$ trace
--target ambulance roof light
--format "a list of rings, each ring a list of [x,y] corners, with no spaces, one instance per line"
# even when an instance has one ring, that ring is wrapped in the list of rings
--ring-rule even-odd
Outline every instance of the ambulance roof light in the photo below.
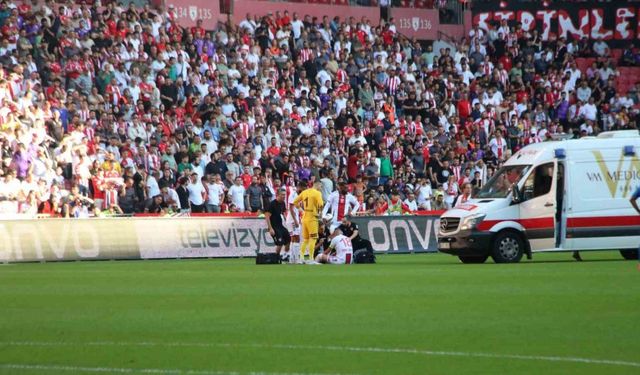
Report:
[[[560,148],[554,150],[555,157],[559,159],[563,159],[566,158],[566,150],[562,148]]]
[[[634,147],[633,145],[625,145],[623,150],[624,156],[635,156],[635,152]]]

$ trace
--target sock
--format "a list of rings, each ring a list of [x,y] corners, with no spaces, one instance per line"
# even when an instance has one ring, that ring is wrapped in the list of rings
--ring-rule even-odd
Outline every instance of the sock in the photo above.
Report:
[[[318,239],[312,238],[310,239],[309,240],[309,256],[310,260],[315,261],[314,255],[315,247]]]
[[[303,260],[304,260],[305,253],[309,243],[309,240],[303,240],[302,244],[301,245],[299,255],[300,253],[300,259]]]
[[[294,243],[291,243],[290,252],[290,263],[294,263],[296,262],[299,255],[299,246],[300,244],[296,242],[292,242]]]

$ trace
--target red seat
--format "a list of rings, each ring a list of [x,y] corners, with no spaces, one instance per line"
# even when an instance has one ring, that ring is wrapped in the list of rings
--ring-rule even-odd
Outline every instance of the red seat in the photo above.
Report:
[[[631,84],[626,84],[618,83],[616,86],[616,91],[622,94],[626,94],[633,85]]]
[[[434,1],[432,0],[418,0],[414,3],[416,3],[415,7],[417,8],[428,9],[433,9],[434,7]]]
[[[338,5],[342,6],[349,5],[349,0],[333,0],[334,5]]]
[[[621,57],[623,53],[623,50],[621,49],[613,49],[612,48],[611,53],[612,58],[616,60],[616,61],[620,60]]]
[[[635,68],[629,67],[619,67],[618,69],[621,75],[628,75],[633,73],[633,69]]]

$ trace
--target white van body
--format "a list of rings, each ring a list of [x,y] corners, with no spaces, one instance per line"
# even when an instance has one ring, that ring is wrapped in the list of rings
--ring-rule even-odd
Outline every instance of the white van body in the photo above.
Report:
[[[529,257],[536,252],[602,250],[619,250],[627,260],[636,257],[640,239],[640,217],[630,204],[630,196],[640,185],[640,136],[637,130],[604,132],[597,137],[532,144],[520,150],[507,161],[471,200],[446,212],[441,216],[438,237],[439,251],[459,256],[464,263],[482,263],[491,255],[496,262],[518,262],[524,253]]]

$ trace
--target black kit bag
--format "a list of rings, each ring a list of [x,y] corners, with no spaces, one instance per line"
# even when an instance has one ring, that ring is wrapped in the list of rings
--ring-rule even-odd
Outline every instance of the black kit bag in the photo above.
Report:
[[[281,264],[281,259],[279,254],[275,253],[258,253],[256,257],[256,264]]]
[[[374,264],[375,262],[375,255],[365,249],[361,249],[354,252],[354,263],[359,264]]]

